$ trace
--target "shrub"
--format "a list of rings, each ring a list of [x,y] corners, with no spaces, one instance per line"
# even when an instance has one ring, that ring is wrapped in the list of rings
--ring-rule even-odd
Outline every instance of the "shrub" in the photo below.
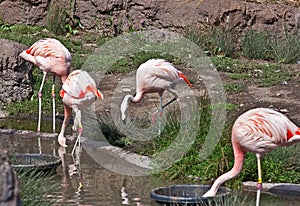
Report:
[[[234,34],[232,32],[224,30],[225,29],[216,29],[213,31],[212,40],[213,44],[215,45],[214,48],[214,54],[222,54],[225,56],[234,56],[235,42],[234,38]]]
[[[61,34],[65,32],[65,28],[64,27],[67,17],[67,15],[64,4],[60,4],[62,3],[60,2],[52,1],[54,2],[51,2],[47,17],[47,29],[51,32],[57,35]]]
[[[270,59],[270,52],[271,48],[270,47],[271,39],[269,35],[267,33],[263,32],[257,32],[253,30],[250,30],[250,31],[246,33],[244,38],[242,41],[241,47],[243,56],[249,59],[263,59],[267,60]]]
[[[299,36],[293,35],[287,35],[285,39],[277,39],[272,42],[272,55],[274,56],[274,60],[279,63],[295,63],[300,60],[300,41]]]

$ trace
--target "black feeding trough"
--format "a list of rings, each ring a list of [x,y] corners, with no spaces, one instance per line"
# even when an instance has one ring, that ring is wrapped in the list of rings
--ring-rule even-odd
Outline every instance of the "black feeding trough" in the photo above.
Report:
[[[11,154],[10,157],[10,162],[12,167],[18,170],[42,170],[46,171],[49,170],[53,170],[62,163],[60,157],[55,156],[47,154],[39,154],[21,153],[17,153],[15,154]]]
[[[231,195],[231,190],[227,188],[223,187],[220,187],[216,196],[214,197],[202,197],[203,194],[207,191],[208,191],[211,186],[209,185],[174,185],[170,186],[157,188],[151,191],[150,196],[152,198],[158,202],[163,204],[172,205],[205,205],[208,203],[217,202],[221,202],[223,201]]]

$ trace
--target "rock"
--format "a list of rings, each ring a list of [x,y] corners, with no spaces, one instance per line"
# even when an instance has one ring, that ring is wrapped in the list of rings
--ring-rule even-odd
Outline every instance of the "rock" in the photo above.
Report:
[[[50,1],[46,0],[38,0],[22,1],[8,0],[4,0],[6,1],[1,1],[0,6],[1,19],[5,22],[7,22],[11,24],[19,23],[33,25],[45,25],[48,5]]]
[[[262,190],[263,192],[271,194],[277,196],[283,196],[286,198],[288,198],[299,197],[300,193],[300,186],[299,184],[283,183],[263,183]],[[248,182],[243,182],[243,189],[251,191],[256,191],[257,187],[257,182],[247,181]]]
[[[15,206],[17,206],[22,205],[19,196],[19,187],[18,183],[17,176],[10,164],[9,165],[7,153],[1,150],[0,151],[0,205]]]
[[[0,104],[7,104],[13,102],[18,102],[30,97],[32,94],[33,90],[31,85],[33,80],[32,75],[33,65],[28,63],[24,60],[19,57],[19,53],[23,50],[27,48],[27,47],[18,43],[4,39],[0,39],[0,44],[2,45],[2,49],[0,51]]]
[[[148,0],[116,0],[112,1],[108,0],[99,1],[93,0],[79,0],[75,1],[59,0],[61,6],[70,13],[69,17],[78,19],[85,30],[98,32],[108,35],[117,35],[123,31],[158,28],[167,28],[171,30],[177,30],[207,23],[218,26],[221,25],[226,27],[227,29],[242,32],[252,29],[263,31],[268,31],[283,36],[285,32],[294,33],[299,32],[300,20],[300,11],[296,6],[300,4],[293,0],[287,0],[274,4],[269,3],[270,1],[251,2],[242,0],[192,0],[170,1],[160,0],[156,1]],[[55,1],[40,0],[22,1],[5,0],[0,2],[0,11],[3,22],[12,23],[21,23],[33,25],[46,25],[50,4]]]
[[[4,118],[8,117],[9,114],[7,112],[0,110],[0,119],[4,119]]]

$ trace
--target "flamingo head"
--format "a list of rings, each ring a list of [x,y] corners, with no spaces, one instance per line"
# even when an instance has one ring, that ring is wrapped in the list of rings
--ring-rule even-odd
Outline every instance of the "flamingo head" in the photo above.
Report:
[[[63,135],[59,135],[58,138],[58,143],[63,147],[67,147],[66,143],[66,139]]]
[[[126,118],[126,114],[128,107],[130,99],[134,98],[133,97],[133,96],[129,94],[125,96],[121,104],[121,108],[120,106],[121,112],[121,118],[123,122]]]

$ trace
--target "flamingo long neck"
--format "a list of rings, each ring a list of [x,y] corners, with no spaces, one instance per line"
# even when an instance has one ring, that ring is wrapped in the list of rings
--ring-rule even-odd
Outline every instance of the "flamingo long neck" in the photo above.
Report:
[[[240,149],[240,146],[233,141],[234,159],[234,165],[232,169],[226,173],[225,173],[218,178],[216,180],[209,191],[208,191],[202,196],[205,197],[215,196],[220,186],[225,182],[235,177],[241,172],[243,165],[245,154],[245,152]]]
[[[64,84],[65,80],[66,82],[67,76],[62,76],[60,77],[61,79],[62,84]]]
[[[121,104],[121,110],[122,120],[125,120],[126,116],[126,112],[129,104],[129,100],[130,101],[134,103],[138,103],[142,98],[143,94],[142,92],[137,92],[135,96],[131,95],[132,94],[127,94],[124,98]]]
[[[60,76],[60,77],[62,84],[64,83],[69,75],[74,69],[73,68],[68,66],[66,70],[66,71],[65,75]]]

